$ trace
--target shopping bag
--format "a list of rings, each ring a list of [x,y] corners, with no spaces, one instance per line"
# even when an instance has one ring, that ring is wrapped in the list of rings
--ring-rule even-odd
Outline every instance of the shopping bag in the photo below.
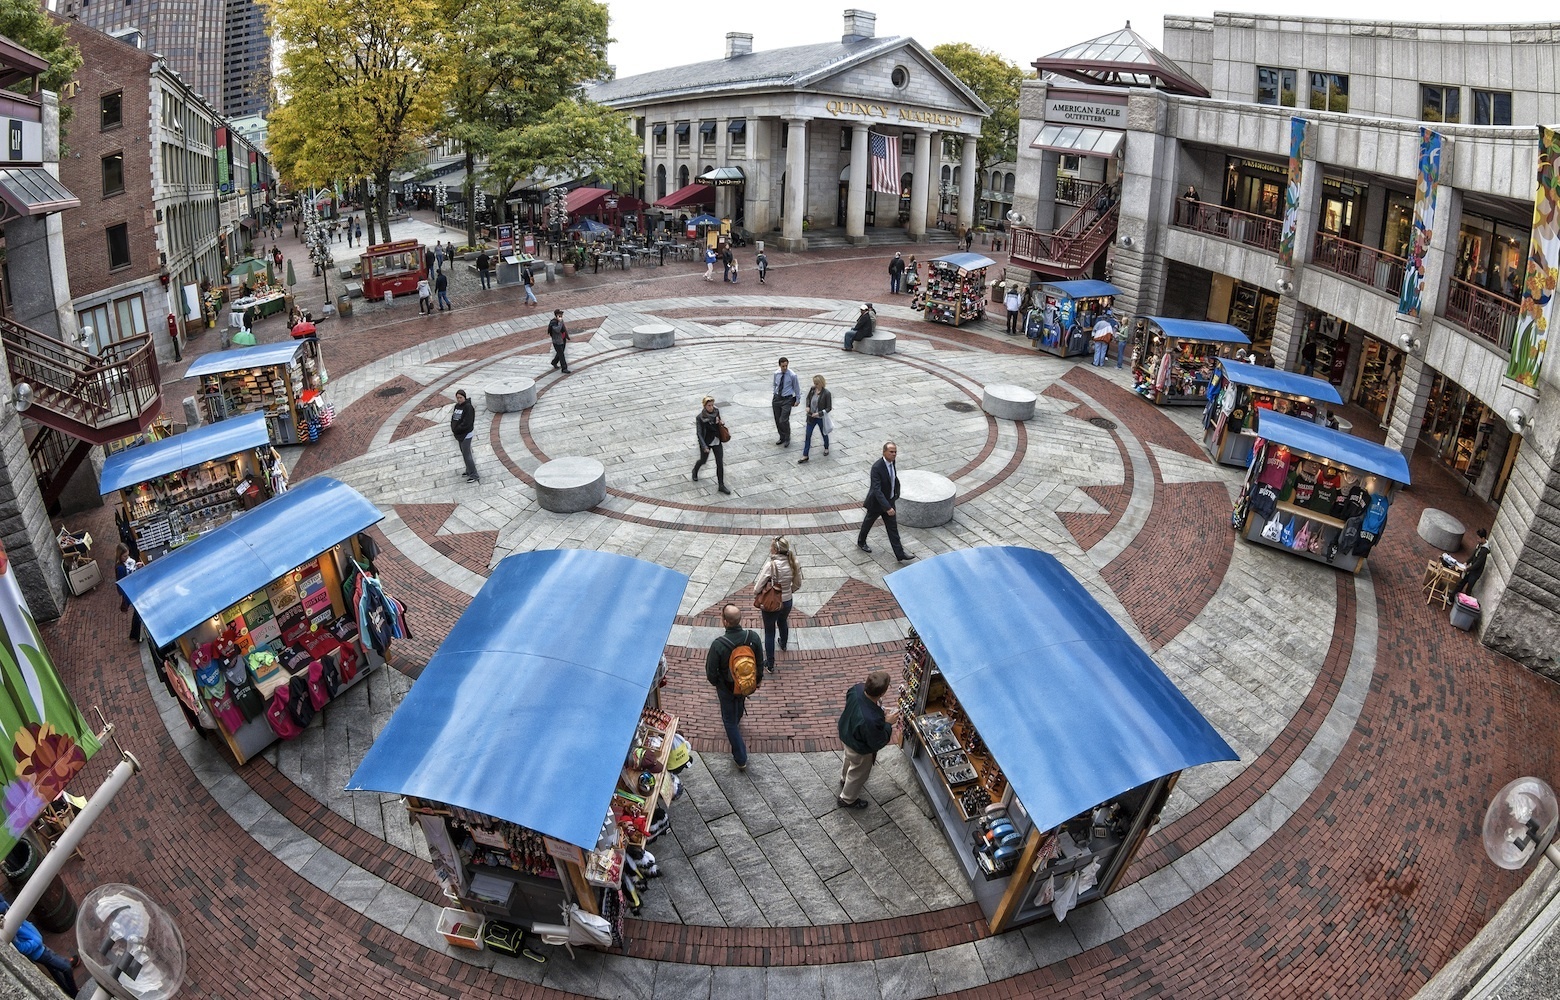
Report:
[[[832,435],[834,428],[834,423],[832,415],[829,411],[825,411],[822,416],[820,423],[820,428],[822,433],[825,437]]]

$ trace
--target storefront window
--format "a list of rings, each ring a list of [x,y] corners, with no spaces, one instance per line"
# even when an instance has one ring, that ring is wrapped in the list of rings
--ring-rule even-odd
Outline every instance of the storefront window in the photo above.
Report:
[[[1251,284],[1237,281],[1232,292],[1227,322],[1248,335],[1252,343],[1252,349],[1258,353],[1269,353],[1277,316],[1278,296]]]
[[[1312,72],[1310,76],[1310,86],[1309,109],[1344,113],[1348,112],[1348,101],[1349,79],[1347,75]]]
[[[1361,221],[1360,214],[1357,210],[1363,206],[1365,191],[1363,186],[1331,177],[1324,177],[1320,223],[1322,230],[1357,243],[1360,237],[1359,226]]]
[[[1494,427],[1494,415],[1492,411],[1458,384],[1438,374],[1433,380],[1421,434],[1423,440],[1432,447],[1438,460],[1471,482],[1478,479],[1488,458],[1489,447]]]
[[[1388,191],[1382,228],[1382,242],[1381,249],[1398,257],[1406,257],[1412,236],[1413,217],[1412,196],[1407,194]]]
[[[1287,183],[1287,167],[1247,158],[1230,157],[1227,162],[1223,203],[1225,207],[1277,219],[1283,215],[1282,193]]]
[[[1385,421],[1393,406],[1401,375],[1404,356],[1402,352],[1371,336],[1366,336],[1363,341],[1360,365],[1352,400],[1373,414],[1380,423]]]
[[[1464,212],[1459,237],[1456,277],[1516,301],[1518,297],[1528,233],[1524,227],[1487,217]]]
[[[1290,107],[1296,107],[1296,74],[1294,70],[1265,67],[1257,67],[1257,104]]]

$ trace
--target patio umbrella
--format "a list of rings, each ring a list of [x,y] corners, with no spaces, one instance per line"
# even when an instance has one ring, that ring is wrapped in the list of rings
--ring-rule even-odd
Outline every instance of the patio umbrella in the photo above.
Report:
[[[611,228],[605,225],[590,219],[584,219],[570,227],[569,231],[583,234],[592,239],[603,237],[611,234]]]
[[[297,339],[301,339],[316,336],[316,325],[304,319],[292,327],[291,334],[292,338]]]
[[[696,226],[705,225],[720,225],[720,220],[709,214],[702,214],[689,218],[687,224]]]
[[[254,258],[245,258],[234,265],[232,272],[233,280],[243,280],[258,272],[265,271],[267,267],[267,263]]]
[[[292,260],[289,258],[286,265],[286,284],[290,288],[296,284],[294,269]]]

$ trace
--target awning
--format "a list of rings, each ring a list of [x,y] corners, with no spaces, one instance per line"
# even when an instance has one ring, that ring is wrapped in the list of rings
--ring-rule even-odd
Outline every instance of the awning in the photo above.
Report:
[[[251,216],[246,216],[240,220],[240,226],[244,229],[253,232],[258,231],[260,224],[258,220]]]
[[[1045,124],[1032,144],[1033,148],[1097,157],[1114,157],[1119,151],[1125,137],[1125,132],[1112,129],[1102,129],[1056,124]]]
[[[728,133],[741,133],[745,132],[746,123],[746,119],[734,119],[728,122]]]
[[[383,519],[384,514],[356,491],[335,479],[316,477],[304,481],[237,518],[126,576],[118,585],[138,613],[156,644],[167,645],[233,604],[364,529]]]
[[[197,428],[162,440],[125,449],[105,459],[100,475],[100,493],[104,495],[209,461],[223,459],[247,450],[270,444],[266,414],[257,411]]]
[[[995,265],[995,261],[982,255],[973,253],[955,253],[932,259],[934,263],[945,263],[967,272]]]
[[[1232,325],[1217,322],[1153,317],[1146,317],[1148,322],[1158,327],[1166,336],[1176,339],[1201,342],[1249,345],[1250,341],[1247,335]]]
[[[666,123],[659,123],[652,126],[652,135],[659,137],[666,135]]]
[[[299,342],[283,341],[274,343],[210,353],[198,357],[185,372],[184,378],[241,370],[290,364],[305,345]]]
[[[572,190],[567,193],[565,202],[566,210],[571,215],[576,213],[608,194],[610,189],[595,187],[581,187]]]
[[[654,202],[653,207],[672,209],[697,205],[713,205],[715,197],[714,189],[710,185],[699,183],[691,183]]]
[[[593,850],[688,580],[686,575],[649,562],[600,551],[548,550],[511,555],[500,562],[422,672],[348,782],[345,788],[419,797],[497,817],[588,850]]]
[[[19,167],[0,170],[0,198],[15,216],[36,216],[78,207],[81,203],[59,180],[42,167]]]
[[[1081,280],[1046,282],[1039,283],[1042,291],[1054,294],[1058,293],[1069,298],[1077,299],[1095,297],[1115,296],[1121,293],[1117,287],[1107,282],[1093,279],[1081,279]]]
[[[1402,453],[1341,431],[1265,409],[1261,414],[1258,433],[1262,438],[1288,446],[1293,451],[1302,452],[1319,461],[1331,460],[1365,472],[1380,475],[1406,486],[1410,484],[1409,464]]]
[[[689,135],[690,127],[688,122],[677,122],[674,130],[676,135],[684,136]]]
[[[697,179],[700,183],[711,185],[717,187],[740,186],[745,184],[745,175],[740,167],[727,166],[714,168],[699,175]]]
[[[1341,405],[1343,401],[1336,388],[1326,380],[1259,365],[1221,360],[1220,364],[1226,377],[1232,382],[1264,390],[1296,396],[1321,402]]]
[[[1194,765],[1238,758],[1225,741],[1087,590],[1053,556],[1025,547],[980,547],[936,555],[884,578],[1037,828],[1045,831],[1111,798],[1154,779]]]
[[[711,135],[715,133],[716,129],[716,122],[711,120],[700,121],[699,130],[702,135]]]

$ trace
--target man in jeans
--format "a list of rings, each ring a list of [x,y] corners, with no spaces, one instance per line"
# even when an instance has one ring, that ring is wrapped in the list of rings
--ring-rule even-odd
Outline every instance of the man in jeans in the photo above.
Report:
[[[722,621],[726,630],[711,643],[706,658],[706,678],[717,691],[722,722],[732,750],[734,764],[738,771],[746,771],[748,754],[740,729],[740,722],[745,713],[745,696],[736,695],[733,690],[733,681],[729,664],[731,653],[736,647],[747,645],[761,662],[764,639],[757,632],[742,627],[740,608],[734,604],[726,604],[722,612]],[[755,682],[761,684],[763,675],[759,669]]]
[[[491,259],[485,249],[479,253],[475,262],[479,276],[481,289],[487,290],[491,288]]]
[[[837,804],[842,808],[865,809],[869,804],[861,795],[875,761],[875,754],[890,742],[898,712],[885,714],[879,703],[891,684],[888,671],[876,670],[869,673],[864,683],[853,686],[846,693],[845,705],[838,723],[838,734],[844,746],[844,756]]]
[[[456,390],[456,404],[452,411],[450,422],[451,430],[457,440],[465,466],[465,475],[468,482],[480,482],[474,463],[472,451],[472,439],[474,435],[475,412],[474,407],[463,390]]]

